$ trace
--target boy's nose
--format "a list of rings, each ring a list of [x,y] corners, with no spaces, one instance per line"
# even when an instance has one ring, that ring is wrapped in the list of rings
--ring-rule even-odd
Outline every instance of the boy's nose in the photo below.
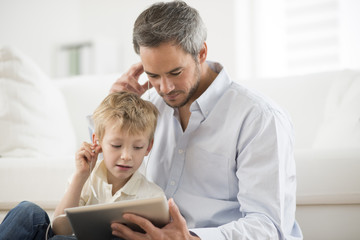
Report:
[[[121,157],[121,159],[127,161],[132,159],[131,151],[129,150],[124,149],[122,152]]]

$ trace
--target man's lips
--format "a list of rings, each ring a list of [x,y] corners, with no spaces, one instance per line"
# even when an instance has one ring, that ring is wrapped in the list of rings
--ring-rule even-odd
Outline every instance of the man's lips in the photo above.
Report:
[[[165,98],[170,101],[172,101],[176,100],[176,99],[179,95],[179,93],[172,93],[174,94],[169,94],[165,95]]]
[[[169,93],[168,94],[162,93],[159,95],[166,99],[172,101],[176,100],[176,99],[180,94],[182,92],[178,91],[174,91]]]

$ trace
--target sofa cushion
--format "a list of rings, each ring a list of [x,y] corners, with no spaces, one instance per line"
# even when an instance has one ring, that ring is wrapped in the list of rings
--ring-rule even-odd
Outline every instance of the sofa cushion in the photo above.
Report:
[[[329,149],[325,150],[317,149],[297,149],[295,152],[295,156],[297,172],[297,205],[304,205],[329,204],[360,204],[360,183],[359,179],[360,161],[360,149],[349,150]]]
[[[120,74],[110,74],[108,75],[87,75],[77,76],[61,79],[57,79],[54,81],[57,87],[62,93],[65,98],[68,111],[69,111],[71,121],[76,133],[76,147],[78,148],[83,141],[90,141],[90,139],[88,128],[87,116],[92,114],[95,109],[108,94],[111,87]]]
[[[75,155],[67,156],[59,154],[59,156],[49,157],[22,157],[0,158],[0,187],[1,191],[0,198],[0,210],[8,210],[12,208],[18,203],[25,200],[39,203],[41,206],[49,208],[54,208],[61,199],[65,191],[68,181],[75,169]]]
[[[75,150],[75,137],[62,94],[32,60],[23,54],[19,50],[9,47],[0,48],[0,130],[1,134],[0,143],[0,155],[4,157],[9,157],[26,156],[30,157],[41,156],[55,156],[60,154],[74,154]]]
[[[360,72],[348,70],[343,72],[343,77],[333,81],[326,102],[324,118],[314,142],[314,148],[319,149],[360,149]]]
[[[333,148],[340,138],[343,143],[344,148],[349,148],[353,146],[359,147],[360,107],[359,71],[343,70],[336,70],[327,72],[307,74],[296,76],[267,79],[257,79],[246,81],[242,81],[243,84],[258,91],[277,102],[282,108],[289,112],[293,122],[295,133],[295,146],[297,149],[310,148],[322,148],[326,147]],[[336,139],[332,136],[340,136]],[[354,130],[357,132],[350,133]],[[328,141],[332,141],[331,145]]]

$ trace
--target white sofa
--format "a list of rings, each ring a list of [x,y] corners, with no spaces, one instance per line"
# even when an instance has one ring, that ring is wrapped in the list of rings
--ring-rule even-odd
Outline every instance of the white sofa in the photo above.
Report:
[[[360,239],[360,171],[360,71],[344,70],[293,77],[270,79],[244,80],[239,82],[270,97],[287,111],[292,118],[296,134],[295,158],[296,156],[298,185],[297,196],[297,219],[302,229],[305,239],[313,240],[318,239]],[[113,82],[119,74],[103,76],[82,76],[65,79],[51,80],[45,77],[31,60],[22,54],[12,49],[2,49],[0,53],[0,107],[0,117],[0,132],[2,138],[9,139],[15,143],[0,142],[0,222],[8,210],[21,201],[26,200],[36,202],[51,213],[64,192],[68,178],[74,169],[74,151],[80,146],[81,142],[89,139],[86,118],[107,94]],[[22,112],[38,104],[39,109],[33,109],[20,117],[25,121],[20,123],[13,112]],[[3,135],[4,130],[9,131],[9,136]],[[33,122],[44,121],[40,125]],[[20,126],[12,128],[15,124]]]
[[[360,94],[360,71],[352,70],[342,70],[297,76],[272,79],[255,79],[243,81],[243,84],[270,97],[287,111],[292,118],[295,131],[295,156],[297,167],[297,208],[296,217],[302,229],[305,239],[335,239],[360,239],[360,230],[358,226],[360,222]]]

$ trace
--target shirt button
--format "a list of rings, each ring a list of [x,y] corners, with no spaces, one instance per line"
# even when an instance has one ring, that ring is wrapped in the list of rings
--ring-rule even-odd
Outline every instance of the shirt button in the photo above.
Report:
[[[172,186],[173,186],[177,183],[175,181],[171,181],[170,184]]]
[[[178,152],[180,154],[181,154],[185,151],[183,149],[179,149]]]

